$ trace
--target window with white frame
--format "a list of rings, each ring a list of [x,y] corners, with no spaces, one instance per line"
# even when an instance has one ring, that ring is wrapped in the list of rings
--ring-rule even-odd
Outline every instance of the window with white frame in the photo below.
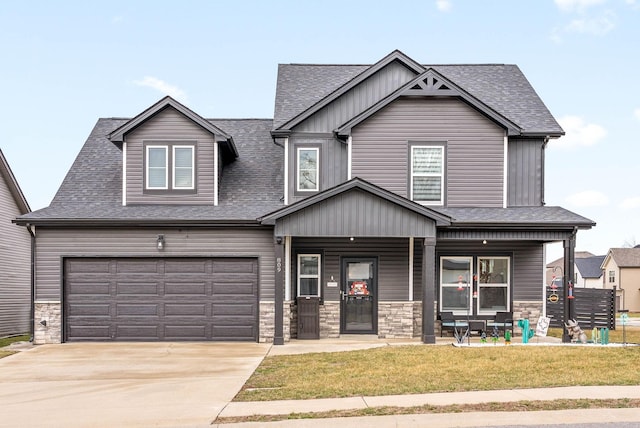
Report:
[[[478,257],[478,314],[493,314],[499,311],[509,311],[509,303],[510,261],[509,257]]]
[[[310,192],[319,190],[319,147],[298,147],[296,159],[297,159],[297,185],[296,189],[300,192]]]
[[[613,270],[609,270],[608,273],[609,283],[615,283],[615,271]]]
[[[151,144],[145,146],[146,150],[146,155],[145,190],[195,190],[195,145],[173,144]]]
[[[441,311],[451,311],[459,315],[470,313],[471,308],[470,304],[473,290],[472,275],[472,257],[440,257],[440,305]]]
[[[427,146],[417,145],[412,145],[411,151],[410,192],[410,196],[413,201],[426,205],[444,205],[444,146],[432,145]]]
[[[321,254],[299,254],[297,264],[297,296],[309,296],[320,297],[320,290]]]

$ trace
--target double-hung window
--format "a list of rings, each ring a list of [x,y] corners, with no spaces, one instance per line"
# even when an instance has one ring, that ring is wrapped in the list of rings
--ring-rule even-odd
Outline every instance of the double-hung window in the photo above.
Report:
[[[444,146],[438,145],[411,145],[411,151],[410,192],[410,196],[413,201],[426,205],[444,205]]]
[[[608,270],[608,282],[611,283],[615,283],[615,272],[614,270],[610,270],[609,272]]]
[[[319,190],[319,153],[320,151],[318,147],[298,147],[296,159],[297,165],[297,179],[296,190],[299,192],[313,192]]]
[[[321,254],[298,254],[297,273],[297,296],[309,296],[320,297],[320,290]]]
[[[189,191],[195,189],[195,146],[182,144],[150,144],[145,146],[146,165],[145,182],[145,190],[158,190],[162,191],[177,190],[185,190]]]
[[[510,261],[509,257],[478,257],[478,312],[481,314],[494,314],[498,311],[509,311],[509,295]]]
[[[470,304],[473,292],[472,273],[472,257],[441,257],[440,262],[440,281],[441,311],[451,311],[459,315],[472,313]]]

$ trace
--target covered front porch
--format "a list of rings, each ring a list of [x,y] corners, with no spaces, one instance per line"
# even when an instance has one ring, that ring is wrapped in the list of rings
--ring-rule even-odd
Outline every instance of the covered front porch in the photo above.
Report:
[[[318,337],[337,337],[343,334],[373,334],[384,338],[421,336],[424,343],[435,343],[434,323],[435,315],[435,247],[437,226],[449,225],[448,217],[362,180],[356,178],[284,208],[263,218],[263,224],[273,224],[276,256],[275,323],[274,343],[283,344],[286,336],[299,337],[300,300],[316,300],[318,304]]]

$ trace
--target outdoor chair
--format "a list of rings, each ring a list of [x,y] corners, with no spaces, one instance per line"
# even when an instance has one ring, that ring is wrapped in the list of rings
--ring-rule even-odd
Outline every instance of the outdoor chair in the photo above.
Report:
[[[466,329],[468,325],[466,321],[457,320],[454,316],[453,312],[440,312],[441,328],[441,337],[443,337],[444,330],[452,332],[454,336],[459,333],[459,329]]]
[[[491,331],[494,327],[500,332],[504,334],[506,330],[510,330],[513,336],[513,317],[512,312],[497,312],[493,321],[488,321],[487,325],[487,329]]]

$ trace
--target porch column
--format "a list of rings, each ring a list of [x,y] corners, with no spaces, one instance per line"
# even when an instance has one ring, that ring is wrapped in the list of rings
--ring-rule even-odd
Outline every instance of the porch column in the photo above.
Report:
[[[569,284],[571,283],[572,287],[576,285],[573,284],[575,273],[575,257],[576,235],[575,229],[571,234],[569,238],[563,241],[564,253],[564,271],[565,277],[563,278],[564,296],[564,323],[571,319],[575,319],[575,313],[573,299],[569,299]],[[571,341],[571,336],[567,333],[566,328],[563,327],[563,342],[568,343]]]
[[[422,339],[423,343],[432,344],[436,344],[434,321],[435,316],[434,312],[435,290],[435,249],[436,241],[435,237],[425,237],[424,242],[422,266]]]
[[[284,263],[284,239],[280,236],[275,237],[275,283],[274,298],[275,302],[274,315],[274,345],[284,345],[283,313],[284,295],[284,273],[283,269]]]

